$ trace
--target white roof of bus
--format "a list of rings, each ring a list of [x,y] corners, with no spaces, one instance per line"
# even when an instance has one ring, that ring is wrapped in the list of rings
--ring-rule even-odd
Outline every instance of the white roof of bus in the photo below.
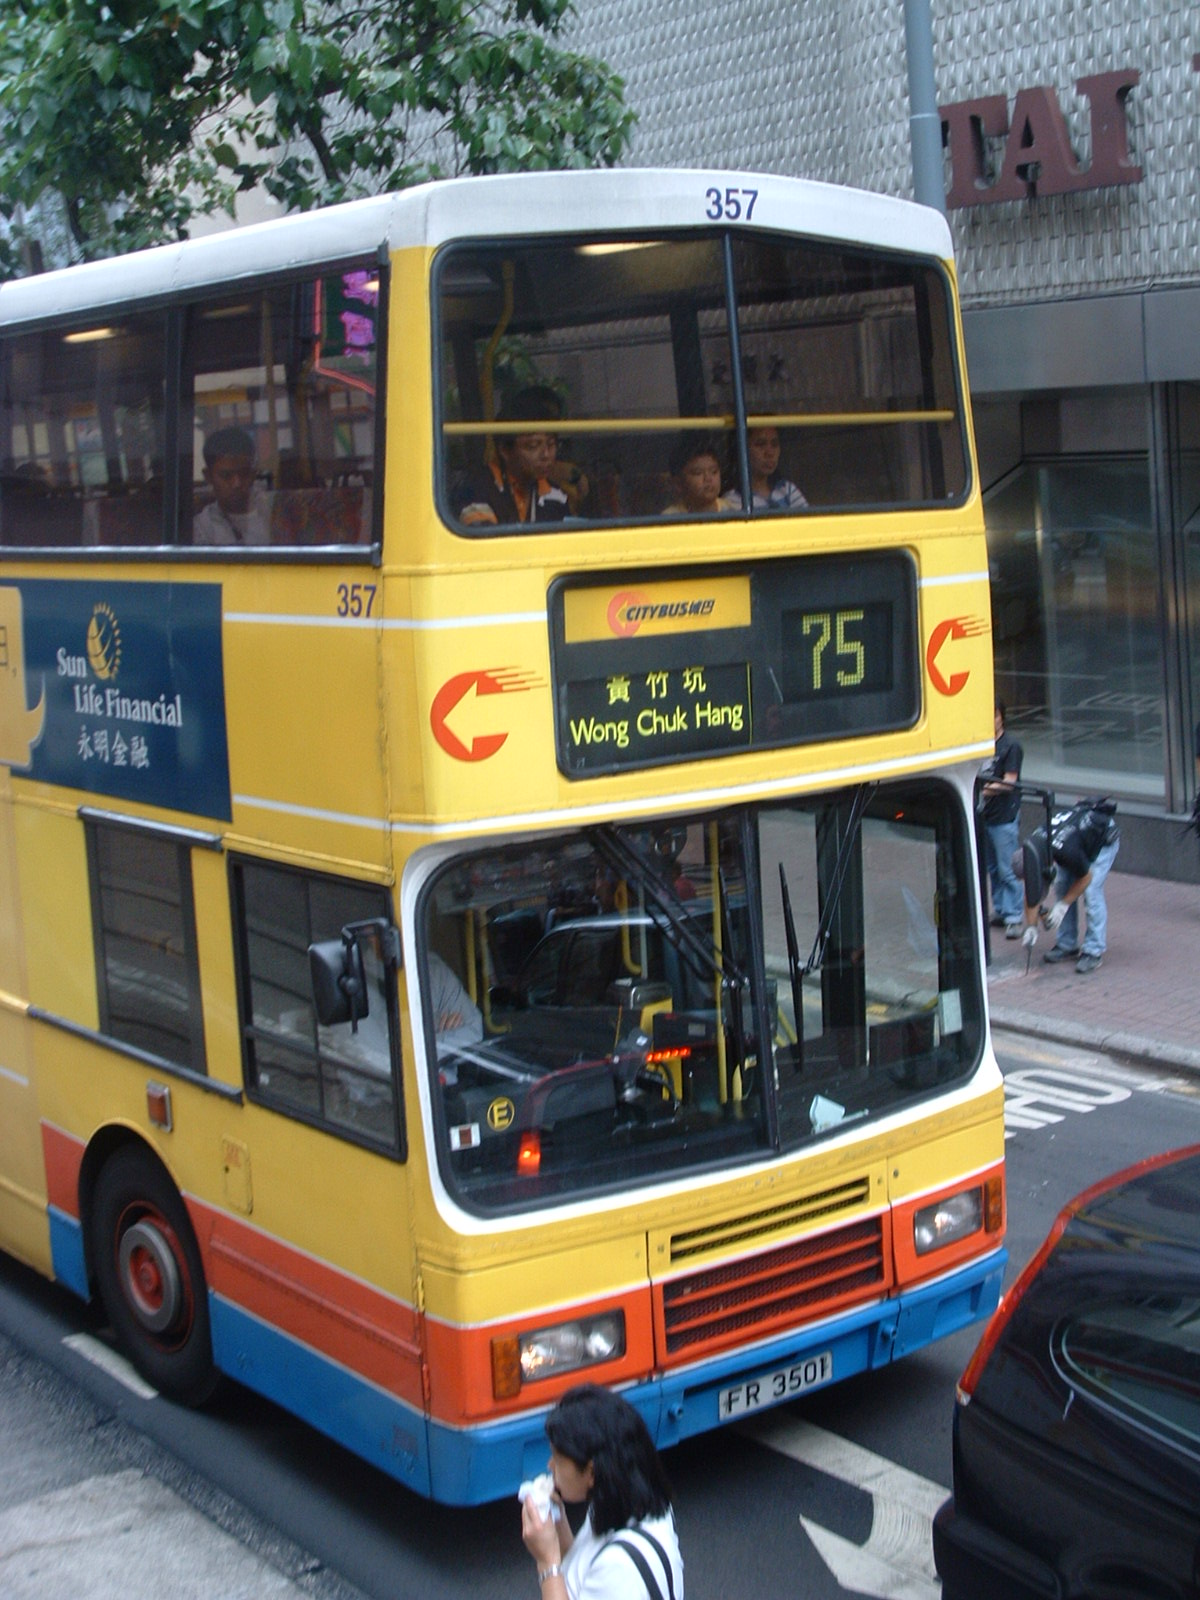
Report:
[[[591,171],[530,173],[448,180],[15,281],[0,285],[0,325],[70,315],[147,298],[165,298],[267,274],[371,253],[380,247],[436,246],[453,239],[554,234],[643,232],[713,226],[716,194],[723,204],[730,190],[744,212],[748,190],[756,193],[752,221],[735,223],[752,231],[791,232],[949,259],[953,251],[947,221],[933,209],[886,196],[811,181],[732,171],[606,169]]]

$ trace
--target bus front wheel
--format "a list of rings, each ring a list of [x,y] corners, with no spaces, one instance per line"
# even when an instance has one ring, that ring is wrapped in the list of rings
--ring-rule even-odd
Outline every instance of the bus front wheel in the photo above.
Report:
[[[200,1405],[213,1394],[218,1376],[213,1364],[207,1296],[199,1250],[183,1201],[163,1169],[148,1153],[129,1146],[113,1155],[101,1170],[94,1192],[90,1229],[92,1254],[101,1300],[118,1339],[143,1377],[162,1393],[189,1405]]]

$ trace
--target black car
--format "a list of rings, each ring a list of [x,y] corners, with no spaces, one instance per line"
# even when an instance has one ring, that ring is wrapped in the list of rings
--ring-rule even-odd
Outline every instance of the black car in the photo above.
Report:
[[[1200,1595],[1200,1145],[1143,1162],[1087,1190],[1063,1210],[1042,1247],[1003,1300],[960,1382],[954,1424],[953,1496],[936,1515],[932,1539],[944,1600],[1173,1600]]]

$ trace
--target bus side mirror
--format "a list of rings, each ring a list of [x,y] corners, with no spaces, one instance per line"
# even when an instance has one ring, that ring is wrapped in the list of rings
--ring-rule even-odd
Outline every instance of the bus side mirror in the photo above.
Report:
[[[351,1022],[353,1032],[357,1030],[358,1020],[369,1014],[369,1001],[362,950],[358,938],[351,933],[339,938],[317,942],[308,947],[311,986],[318,1019],[323,1027]]]

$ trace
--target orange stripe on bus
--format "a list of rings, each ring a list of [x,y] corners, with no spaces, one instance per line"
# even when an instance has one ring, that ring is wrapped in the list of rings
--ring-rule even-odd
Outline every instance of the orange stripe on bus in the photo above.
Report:
[[[210,1288],[230,1302],[418,1408],[423,1408],[418,1317],[414,1308],[278,1240],[269,1237],[192,1198],[188,1202],[200,1243]]]
[[[479,1327],[459,1327],[431,1317],[425,1319],[430,1383],[430,1412],[439,1420],[455,1425],[527,1410],[534,1405],[549,1405],[564,1390],[581,1381],[622,1383],[651,1376],[654,1370],[650,1290],[648,1285],[619,1294],[560,1306]],[[493,1339],[551,1328],[589,1314],[606,1312],[619,1307],[625,1312],[626,1352],[622,1357],[523,1385],[519,1396],[500,1402],[493,1397],[491,1355]]]
[[[43,1121],[41,1130],[48,1199],[50,1204],[78,1221],[80,1215],[79,1206],[80,1173],[84,1154],[84,1142]]]
[[[960,1177],[909,1200],[894,1205],[894,1251],[897,1282],[900,1287],[907,1288],[927,1278],[938,1276],[972,1258],[995,1248],[1003,1234],[1003,1225],[997,1232],[989,1233],[982,1228],[960,1240],[922,1255],[917,1255],[913,1233],[913,1218],[916,1212],[973,1187],[982,1189],[989,1179],[998,1176],[1003,1183],[1005,1163],[1001,1160],[967,1179]]]

